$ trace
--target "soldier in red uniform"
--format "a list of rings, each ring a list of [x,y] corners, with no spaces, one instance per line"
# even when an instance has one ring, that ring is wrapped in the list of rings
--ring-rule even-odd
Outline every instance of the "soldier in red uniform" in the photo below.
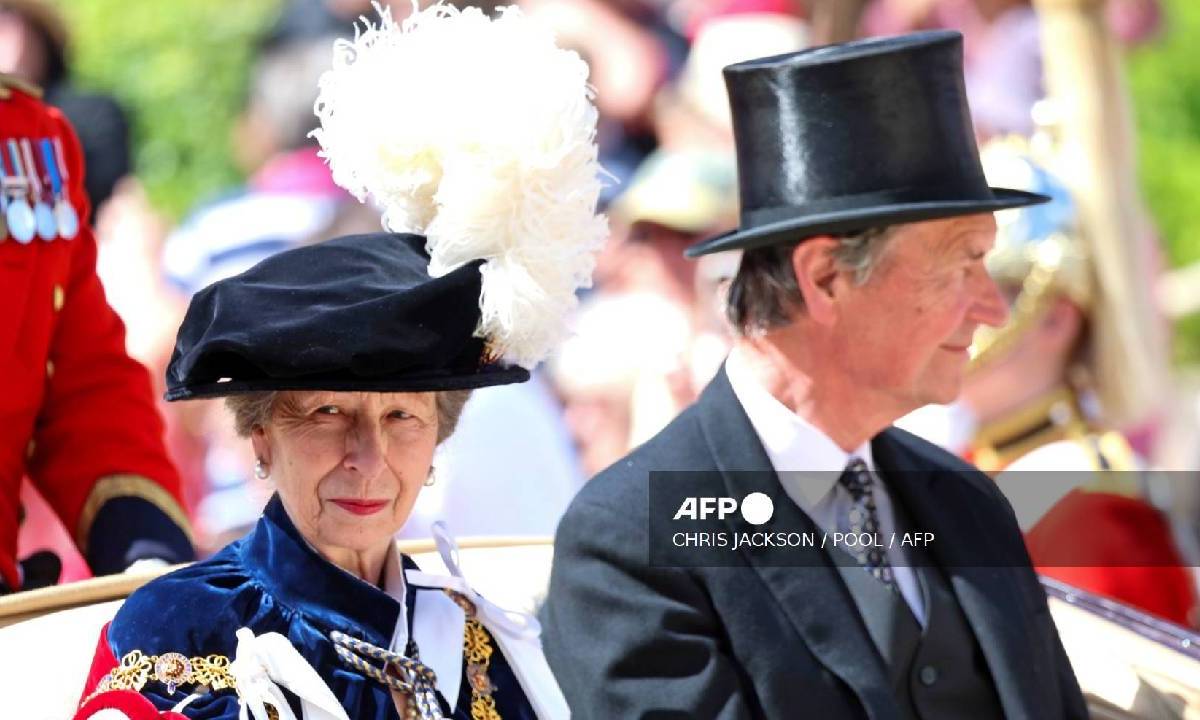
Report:
[[[982,469],[993,474],[1015,509],[1036,567],[1044,575],[1125,603],[1182,625],[1194,625],[1197,596],[1192,574],[1176,541],[1177,530],[1167,512],[1151,503],[1145,465],[1118,429],[1145,415],[1158,395],[1154,378],[1134,371],[1130,358],[1152,348],[1107,344],[1102,339],[1116,336],[1118,323],[1153,322],[1153,315],[1136,307],[1139,299],[1123,296],[1112,281],[1114,260],[1103,244],[1079,224],[1076,196],[1062,180],[1069,168],[1057,157],[1048,133],[1027,141],[1016,138],[995,140],[982,150],[991,181],[1050,195],[1052,202],[1002,217],[988,268],[999,285],[1014,297],[1010,323],[1003,328],[976,333],[976,354],[963,388],[964,401],[979,422],[967,454]]]
[[[83,161],[76,134],[58,111],[42,103],[37,88],[0,74],[0,165],[4,190],[0,199],[0,408],[0,593],[56,581],[58,568],[27,574],[15,557],[20,517],[19,488],[23,477],[28,477],[63,521],[95,574],[119,573],[138,560],[186,561],[194,557],[187,522],[179,501],[179,478],[162,445],[163,423],[156,411],[148,372],[124,352],[124,326],[107,303],[95,271],[96,244],[88,223],[88,202],[83,186]]]

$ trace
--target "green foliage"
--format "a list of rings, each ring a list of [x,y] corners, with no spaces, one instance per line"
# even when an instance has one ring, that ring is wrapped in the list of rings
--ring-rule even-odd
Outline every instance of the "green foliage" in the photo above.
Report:
[[[1197,213],[1197,200],[1200,196],[1200,65],[1197,61],[1197,43],[1200,39],[1200,3],[1195,0],[1163,0],[1164,34],[1158,41],[1133,53],[1128,64],[1129,76],[1139,134],[1140,177],[1144,196],[1160,232],[1169,262],[1174,267],[1200,262],[1200,217]],[[1176,327],[1177,359],[1187,362],[1200,362],[1200,316],[1182,319]]]
[[[135,169],[156,207],[176,219],[199,199],[241,180],[229,153],[231,127],[241,107],[249,68],[257,40],[278,12],[279,0],[59,0],[73,33],[72,72],[79,85],[113,94],[132,115]]]

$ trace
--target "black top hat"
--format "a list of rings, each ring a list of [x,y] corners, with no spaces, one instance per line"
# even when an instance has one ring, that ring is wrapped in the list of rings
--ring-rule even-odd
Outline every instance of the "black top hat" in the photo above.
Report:
[[[167,400],[178,400],[268,390],[394,391],[405,392],[467,389],[524,381],[530,376],[525,368],[489,362],[485,341],[474,336],[480,320],[481,261],[468,263],[436,279],[429,276],[424,236],[380,233],[345,237],[280,253],[233,277],[216,282],[194,296],[184,317],[167,371]]]
[[[1033,193],[988,187],[979,158],[967,105],[962,72],[962,37],[958,32],[938,31],[844,43],[730,65],[723,70],[730,98],[737,155],[741,209],[739,229],[696,244],[686,251],[689,257],[731,249],[747,249],[819,235],[859,231],[870,227],[988,212],[1044,202],[1047,198]]]

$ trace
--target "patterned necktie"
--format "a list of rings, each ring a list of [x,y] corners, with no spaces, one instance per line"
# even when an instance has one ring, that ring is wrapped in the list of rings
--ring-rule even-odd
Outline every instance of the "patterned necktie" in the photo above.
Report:
[[[878,580],[891,590],[898,591],[893,572],[883,545],[885,541],[880,531],[879,521],[874,496],[874,477],[864,461],[853,457],[837,481],[848,491],[852,504],[848,514],[848,531],[855,534],[870,534],[876,541],[867,547],[859,544],[849,546],[845,549]]]

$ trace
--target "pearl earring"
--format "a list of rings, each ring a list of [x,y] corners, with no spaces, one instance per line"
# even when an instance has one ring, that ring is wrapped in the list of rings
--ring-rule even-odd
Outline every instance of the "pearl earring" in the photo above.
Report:
[[[254,476],[263,481],[269,477],[269,471],[261,459],[256,459],[254,470]]]
[[[431,466],[428,473],[427,478],[423,484],[426,487],[433,486],[436,481],[436,474],[435,476],[436,468]]]

